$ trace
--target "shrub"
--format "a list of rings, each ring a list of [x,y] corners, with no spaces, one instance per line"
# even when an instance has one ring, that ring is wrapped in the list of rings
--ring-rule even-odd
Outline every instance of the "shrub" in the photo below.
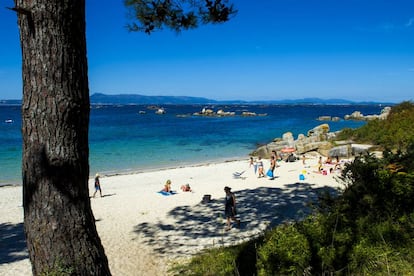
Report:
[[[289,275],[303,274],[309,266],[311,255],[309,244],[305,236],[299,232],[294,224],[285,224],[287,225],[280,226],[272,230],[265,236],[263,245],[259,247],[257,251],[258,257],[257,263],[258,275]]]

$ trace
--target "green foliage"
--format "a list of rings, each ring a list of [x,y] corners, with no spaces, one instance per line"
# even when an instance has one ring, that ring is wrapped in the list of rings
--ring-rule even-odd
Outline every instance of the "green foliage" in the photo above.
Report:
[[[236,262],[237,257],[245,245],[241,245],[227,248],[218,248],[210,249],[192,258],[189,262],[185,264],[179,265],[173,268],[174,275],[184,275],[188,276],[193,275],[204,275],[208,276],[223,275],[238,275],[238,268]]]
[[[131,17],[132,23],[127,26],[130,31],[143,31],[149,34],[156,29],[161,29],[165,27],[178,31],[197,27],[201,23],[205,24],[210,23],[220,23],[228,21],[232,15],[235,15],[236,11],[231,3],[230,5],[227,0],[177,0],[173,1],[169,0],[124,0],[125,6],[129,9]]]
[[[386,120],[376,120],[370,121],[365,125],[355,130],[349,129],[344,129],[338,137],[338,139],[351,139],[360,142],[367,142],[380,145],[386,148],[404,151],[406,150],[408,146],[414,143],[414,130],[413,126],[414,118],[414,103],[406,101],[392,107],[390,114]]]
[[[55,261],[53,265],[49,270],[42,273],[41,272],[41,276],[69,276],[74,274],[74,269],[75,268],[66,266],[60,258],[59,260]]]
[[[308,242],[305,236],[300,233],[296,228],[295,225],[287,224],[276,228],[267,233],[264,240],[264,244],[257,250],[258,256],[257,269],[258,267],[258,275],[292,275],[303,274],[303,273],[309,265],[310,257],[311,256]]]
[[[399,248],[403,250],[397,250],[385,243],[373,243],[370,241],[363,239],[354,246],[354,248],[350,257],[349,268],[350,271],[356,271],[364,275],[412,275],[414,271],[413,255],[412,251],[413,247]]]
[[[369,154],[355,158],[353,162],[345,168],[341,177],[348,185],[337,203],[346,208],[341,210],[349,213],[354,216],[368,216],[375,220],[388,217],[394,218],[414,210],[414,172],[408,168],[404,166],[406,160],[413,160],[414,155],[411,151],[405,154],[391,155],[384,159],[379,159]],[[394,163],[387,163],[392,159]]]

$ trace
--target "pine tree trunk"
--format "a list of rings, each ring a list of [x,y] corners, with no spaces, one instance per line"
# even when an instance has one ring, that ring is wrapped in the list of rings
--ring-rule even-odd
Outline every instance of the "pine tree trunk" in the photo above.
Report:
[[[23,100],[22,109],[23,157],[22,165],[23,177],[23,197],[25,230],[30,259],[34,275],[63,269],[73,275],[110,275],[107,258],[97,232],[90,204],[88,185],[89,168],[88,161],[89,94],[87,68],[85,29],[85,0],[64,0],[58,1],[36,0],[15,0],[21,41],[23,65]]]

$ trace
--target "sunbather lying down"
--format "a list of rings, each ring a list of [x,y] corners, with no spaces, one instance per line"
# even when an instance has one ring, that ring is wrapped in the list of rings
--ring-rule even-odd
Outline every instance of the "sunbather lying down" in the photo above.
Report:
[[[187,182],[187,184],[181,186],[181,190],[184,192],[191,192],[192,191],[190,186]]]

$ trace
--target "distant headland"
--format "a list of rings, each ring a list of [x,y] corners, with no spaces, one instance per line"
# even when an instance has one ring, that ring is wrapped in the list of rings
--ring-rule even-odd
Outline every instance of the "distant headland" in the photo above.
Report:
[[[292,105],[296,104],[309,105],[357,105],[355,104],[366,105],[378,104],[387,105],[393,105],[396,103],[380,102],[359,102],[342,99],[329,99],[311,98],[295,99],[273,100],[248,101],[240,100],[217,100],[200,97],[184,96],[150,96],[138,94],[120,94],[112,95],[100,93],[95,93],[90,96],[91,104],[152,104],[156,105],[177,104],[271,104]],[[22,101],[20,100],[9,100],[0,100],[0,105],[20,105]]]

